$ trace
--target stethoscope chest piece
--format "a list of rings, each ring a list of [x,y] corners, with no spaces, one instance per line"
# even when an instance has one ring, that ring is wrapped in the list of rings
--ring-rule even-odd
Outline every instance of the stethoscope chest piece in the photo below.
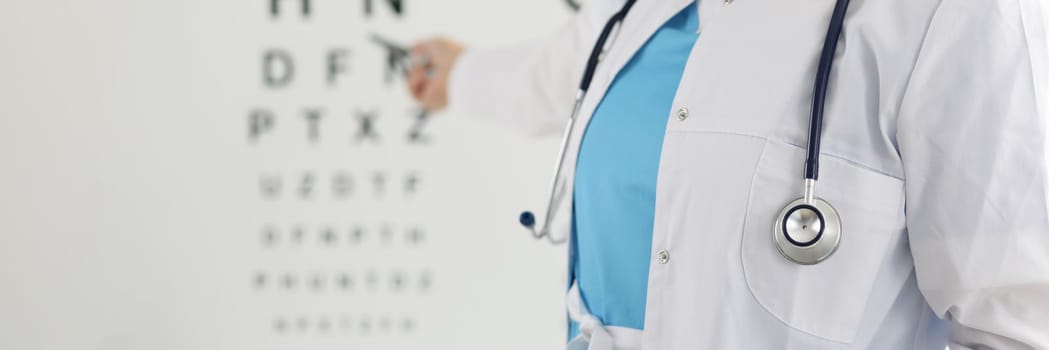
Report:
[[[841,237],[841,220],[835,209],[827,202],[819,198],[814,197],[808,202],[802,197],[788,203],[777,215],[773,228],[774,240],[780,253],[789,260],[804,265],[810,265],[818,263],[826,259],[833,254],[839,245]]]

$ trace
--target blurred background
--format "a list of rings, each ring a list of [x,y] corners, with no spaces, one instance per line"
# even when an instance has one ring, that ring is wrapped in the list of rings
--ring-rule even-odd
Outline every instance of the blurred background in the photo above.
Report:
[[[502,45],[545,35],[572,16],[574,2],[562,0],[335,0],[141,1],[5,0],[0,15],[0,349],[528,349],[561,347],[565,339],[563,301],[566,249],[531,240],[515,221],[520,210],[542,208],[557,139],[533,138],[450,111],[426,116],[409,100],[401,73],[405,57],[398,47],[435,35],[452,36],[471,46]]]

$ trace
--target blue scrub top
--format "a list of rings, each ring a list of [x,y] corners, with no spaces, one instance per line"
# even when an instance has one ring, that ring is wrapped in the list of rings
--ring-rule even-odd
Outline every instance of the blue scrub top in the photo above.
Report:
[[[691,50],[697,38],[698,12],[694,2],[663,25],[620,71],[593,114],[582,139],[576,169],[574,192],[574,237],[572,270],[583,299],[591,313],[607,325],[643,329],[653,225],[657,174],[663,139],[673,100]],[[572,323],[569,337],[578,334],[577,325]]]

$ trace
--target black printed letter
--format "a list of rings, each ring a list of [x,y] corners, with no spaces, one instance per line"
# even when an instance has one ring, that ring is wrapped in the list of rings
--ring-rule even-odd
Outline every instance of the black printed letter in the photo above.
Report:
[[[335,86],[338,75],[346,72],[346,64],[345,60],[349,50],[343,49],[333,49],[328,53],[327,62],[327,81],[329,86]]]
[[[263,81],[265,86],[271,88],[280,88],[286,86],[292,81],[294,74],[294,65],[291,55],[285,51],[277,49],[270,49],[265,52],[263,59]],[[283,68],[279,70],[280,76],[275,71],[278,66]]]
[[[257,109],[250,113],[249,118],[249,140],[252,142],[256,142],[263,132],[269,131],[274,126],[274,116],[269,110]]]

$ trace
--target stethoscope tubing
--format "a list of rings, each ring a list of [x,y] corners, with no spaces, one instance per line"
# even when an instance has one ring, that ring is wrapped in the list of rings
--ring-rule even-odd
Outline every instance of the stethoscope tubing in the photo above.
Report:
[[[849,0],[837,0],[832,15],[820,55],[816,76],[814,80],[813,95],[811,106],[804,175],[804,179],[818,180],[819,166],[819,158],[823,123],[823,119],[830,74],[839,37],[842,29]]]
[[[554,238],[550,232],[550,226],[556,210],[560,202],[558,192],[561,191],[562,185],[561,176],[565,158],[571,136],[574,130],[575,122],[586,94],[585,90],[580,89],[577,93],[570,116],[567,122],[561,141],[552,181],[550,188],[549,199],[543,222],[538,231],[534,231],[533,234],[537,239],[546,238],[554,245],[564,243],[568,237]]]
[[[567,237],[555,238],[550,234],[550,228],[554,215],[560,203],[560,197],[558,192],[562,190],[562,179],[565,157],[578,115],[593,79],[597,67],[602,57],[607,42],[616,24],[620,24],[637,0],[627,0],[621,8],[607,21],[589,55],[579,86],[570,115],[566,123],[561,141],[550,190],[547,206],[543,220],[538,229],[535,228],[535,216],[528,211],[522,213],[519,219],[520,223],[527,228],[531,229],[533,237],[537,239],[546,239],[555,245],[567,242]]]
[[[606,43],[617,23],[621,23],[636,1],[637,0],[627,0],[623,7],[618,11],[607,21],[589,55],[584,73],[580,83],[579,90],[585,95],[591,84],[598,65],[605,49]]]

